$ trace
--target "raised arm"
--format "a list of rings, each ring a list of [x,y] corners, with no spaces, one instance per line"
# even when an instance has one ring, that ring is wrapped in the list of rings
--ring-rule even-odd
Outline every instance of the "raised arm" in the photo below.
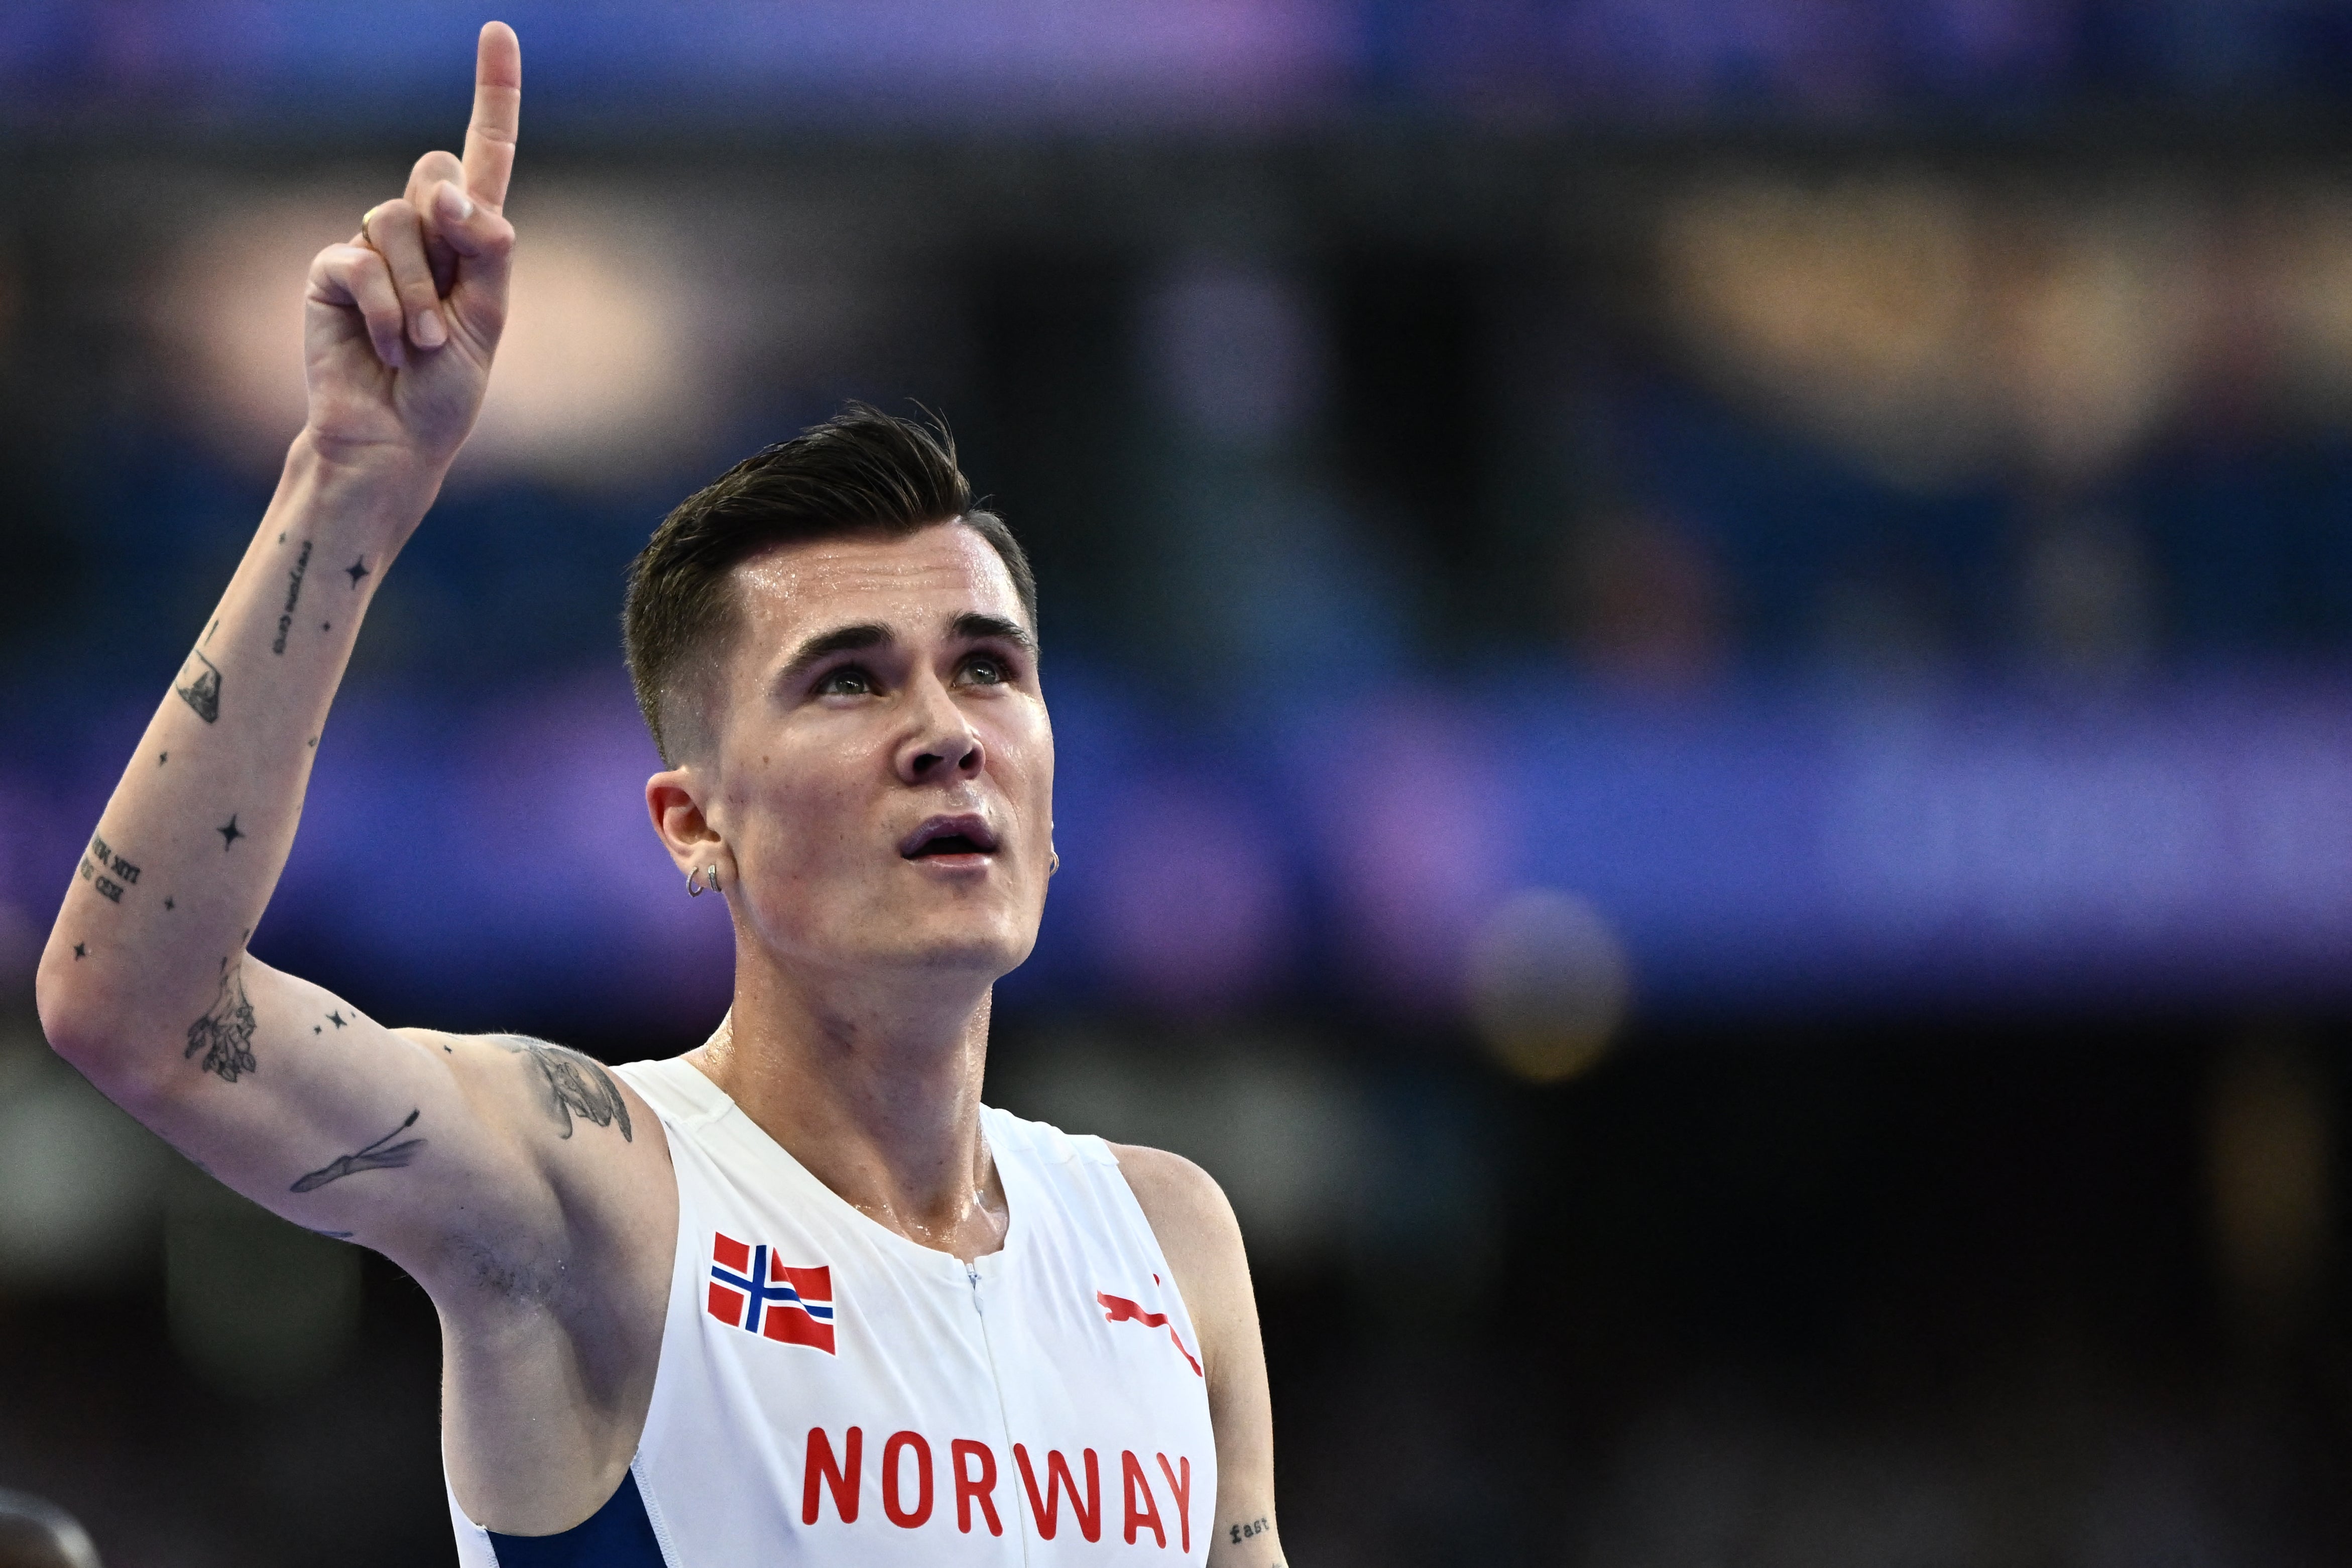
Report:
[[[513,32],[494,22],[480,36],[475,109],[463,158],[435,152],[416,163],[404,195],[372,209],[352,240],[320,252],[308,278],[305,352],[310,412],[258,532],[157,708],[77,868],[38,971],[37,1001],[50,1042],[112,1097],[229,1184],[300,1225],[374,1244],[424,1271],[446,1264],[453,1225],[494,1226],[530,1218],[483,1204],[486,1190],[527,1209],[549,1184],[528,1179],[535,1154],[501,1124],[557,1091],[558,1069],[521,1048],[387,1030],[321,988],[266,967],[246,953],[289,852],[330,706],[369,602],[434,497],[479,407],[506,313],[511,229],[503,214],[520,110],[520,52]],[[601,1071],[579,1058],[561,1070],[593,1084],[606,1124],[625,1130],[625,1102]]]

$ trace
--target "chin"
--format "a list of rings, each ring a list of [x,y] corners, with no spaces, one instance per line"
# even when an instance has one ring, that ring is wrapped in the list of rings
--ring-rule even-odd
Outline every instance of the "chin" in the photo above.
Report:
[[[902,931],[899,940],[871,955],[875,962],[887,967],[937,974],[965,973],[992,981],[1024,963],[1035,946],[1035,927],[1010,931],[992,923],[981,928],[959,921],[958,928],[922,930],[918,921],[917,929]]]

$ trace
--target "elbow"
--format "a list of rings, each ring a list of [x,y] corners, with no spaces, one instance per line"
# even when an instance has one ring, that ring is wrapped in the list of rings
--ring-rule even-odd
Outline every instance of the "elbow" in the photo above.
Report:
[[[110,1029],[100,1016],[100,1000],[86,978],[74,971],[84,958],[61,935],[53,936],[38,965],[35,979],[35,1002],[43,1032],[54,1051],[79,1065],[89,1055],[101,1051]]]
[[[88,959],[77,959],[68,942],[60,948],[54,941],[36,973],[36,1005],[43,1032],[51,1049],[110,1098],[143,1120],[150,1108],[170,1094],[162,1075],[172,1053],[161,1059],[142,1047],[148,1032],[142,1020],[91,979]]]
[[[51,1049],[109,1099],[147,1124],[184,1091],[172,1069],[179,1064],[177,1051],[152,1050],[152,1021],[90,981],[88,959],[77,961],[68,943],[62,956],[46,953],[36,977],[36,1004],[43,1033]]]
[[[35,1001],[42,1030],[52,1050],[101,1086],[114,1074],[110,1069],[125,1054],[124,1045],[138,1030],[126,1013],[120,994],[99,983],[100,977],[86,955],[76,953],[75,945],[59,934],[53,936],[35,975]]]

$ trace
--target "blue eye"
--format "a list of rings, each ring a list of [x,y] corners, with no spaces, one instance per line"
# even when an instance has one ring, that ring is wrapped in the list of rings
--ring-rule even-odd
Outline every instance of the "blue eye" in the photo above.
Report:
[[[977,655],[966,661],[965,670],[969,677],[977,684],[1002,684],[1010,678],[1001,661],[990,655]]]

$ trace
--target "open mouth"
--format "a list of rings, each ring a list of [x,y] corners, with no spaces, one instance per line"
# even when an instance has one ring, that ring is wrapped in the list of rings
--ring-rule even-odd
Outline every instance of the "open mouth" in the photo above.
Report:
[[[993,854],[999,842],[986,822],[973,814],[930,819],[902,842],[900,852],[907,860]]]

